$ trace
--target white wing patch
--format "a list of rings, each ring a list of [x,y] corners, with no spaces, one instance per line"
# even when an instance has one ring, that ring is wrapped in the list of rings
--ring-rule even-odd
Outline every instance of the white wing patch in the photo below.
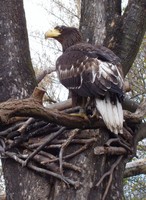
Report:
[[[99,61],[99,75],[98,79],[99,77],[100,79],[101,75],[106,79],[110,80],[112,82],[116,85],[118,85],[119,83],[120,89],[123,85],[123,79],[116,65],[111,64],[111,63]],[[116,82],[111,78],[113,77],[117,80]]]

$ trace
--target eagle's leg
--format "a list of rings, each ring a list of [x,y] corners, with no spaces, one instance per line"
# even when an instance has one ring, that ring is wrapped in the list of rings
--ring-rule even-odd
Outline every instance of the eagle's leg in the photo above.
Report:
[[[89,97],[91,98],[88,98],[87,102],[85,108],[86,106],[87,113],[90,119],[91,118],[99,118],[99,113],[97,111],[95,103],[95,98]]]
[[[86,111],[87,97],[83,97],[79,96],[76,94],[75,95],[72,91],[72,105],[73,107],[79,105],[80,106],[79,113],[72,113],[71,115],[84,118],[84,119],[89,120],[87,116]]]

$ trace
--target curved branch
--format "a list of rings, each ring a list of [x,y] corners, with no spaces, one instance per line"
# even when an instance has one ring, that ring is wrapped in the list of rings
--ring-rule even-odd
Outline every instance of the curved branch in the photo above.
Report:
[[[100,118],[94,118],[86,119],[81,117],[73,116],[57,110],[53,109],[48,109],[42,106],[42,98],[45,91],[38,88],[36,88],[30,98],[21,100],[16,100],[5,102],[0,104],[0,123],[10,123],[10,119],[11,120],[15,117],[32,117],[39,118],[46,121],[64,126],[71,128],[79,128],[83,129],[88,128],[96,128],[105,127],[105,126],[102,119]],[[139,123],[141,119],[142,119],[146,112],[146,102],[143,102],[143,104],[139,106],[135,113],[131,113],[127,111],[124,112],[124,119],[129,121],[130,122]]]
[[[124,173],[124,178],[125,178],[138,175],[142,174],[146,174],[146,158],[144,159],[140,159],[136,161],[130,162],[126,164],[126,169]]]
[[[146,122],[141,124],[140,125],[138,129],[137,134],[135,139],[136,143],[137,145],[137,143],[145,138],[146,138]]]

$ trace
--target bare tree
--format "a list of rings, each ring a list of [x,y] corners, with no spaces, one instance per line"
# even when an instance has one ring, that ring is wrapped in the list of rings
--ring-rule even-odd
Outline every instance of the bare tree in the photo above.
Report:
[[[44,91],[36,89],[30,98],[22,100],[16,100],[5,102],[0,105],[0,123],[8,124],[3,126],[0,134],[2,138],[1,143],[4,150],[3,155],[9,157],[3,160],[3,167],[6,184],[7,199],[60,199],[84,199],[123,199],[123,181],[125,166],[128,160],[134,156],[137,142],[146,136],[145,129],[146,125],[142,120],[146,113],[144,100],[140,106],[126,99],[123,106],[129,111],[124,112],[125,123],[123,136],[116,138],[106,129],[103,121],[99,118],[98,123],[94,120],[88,121],[68,115],[69,112],[74,112],[74,109],[69,109],[71,104],[69,100],[64,103],[56,104],[52,105],[47,109],[42,106],[42,99]],[[114,1],[106,2],[102,0],[96,1],[83,0],[81,4],[81,12],[80,29],[85,39],[94,44],[100,43],[112,49],[122,60],[124,75],[126,75],[132,65],[144,35],[146,28],[146,5],[144,0],[130,0],[126,9],[123,15],[121,13],[121,1]],[[1,96],[1,101],[4,101],[12,97],[19,98],[25,97],[30,95],[36,84],[33,71],[31,67],[28,44],[26,27],[22,1],[18,2],[14,1],[4,1],[0,7],[4,25],[5,24],[13,24],[11,32],[7,25],[3,29],[7,37],[3,38],[3,46],[8,54],[2,61],[2,67],[5,68],[5,61],[11,57],[11,52],[15,52],[13,57],[14,63],[7,61],[7,73],[12,71],[18,72],[13,77],[7,76],[7,80],[15,81],[23,84],[15,84],[18,88],[9,90],[8,96],[5,96],[5,88],[11,85],[3,85],[2,89],[4,100]],[[38,118],[41,120],[28,119],[26,122],[26,117],[33,117]],[[17,52],[14,51],[15,48],[11,48],[11,43],[16,45]],[[18,34],[8,35],[14,31]],[[12,41],[6,42],[8,36]],[[12,91],[21,91],[20,93],[12,93]],[[16,116],[23,117],[20,122],[20,118],[15,118]],[[25,73],[20,70],[25,68]],[[28,85],[28,90],[24,89]],[[10,70],[12,66],[14,70]],[[27,166],[25,168],[20,165]],[[23,31],[23,36],[20,37]],[[22,96],[22,91],[25,91]],[[11,11],[16,10],[16,12]]]

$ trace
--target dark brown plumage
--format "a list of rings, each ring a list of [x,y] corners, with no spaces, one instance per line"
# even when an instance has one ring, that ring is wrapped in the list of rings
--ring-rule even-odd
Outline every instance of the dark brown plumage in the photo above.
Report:
[[[57,26],[53,31],[47,32],[45,36],[46,38],[50,37],[55,39],[59,41],[62,45],[63,50],[63,54],[57,59],[56,64],[56,69],[61,83],[72,92],[73,103],[78,102],[78,99],[83,98],[89,97],[95,100],[97,109],[100,113],[107,127],[113,132],[117,134],[123,132],[123,113],[121,103],[123,96],[123,83],[122,68],[120,63],[120,59],[110,50],[105,47],[101,46],[96,46],[86,43],[82,42],[82,38],[80,32],[76,28],[70,27],[61,26]]]

